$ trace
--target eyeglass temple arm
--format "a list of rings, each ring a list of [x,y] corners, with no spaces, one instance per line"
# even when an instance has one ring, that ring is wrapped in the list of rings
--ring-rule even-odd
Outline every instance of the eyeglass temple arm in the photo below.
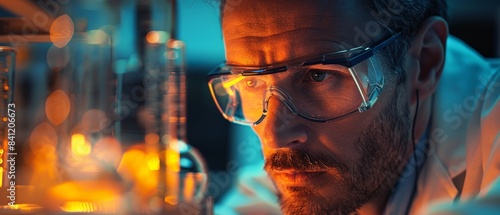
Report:
[[[370,47],[364,52],[359,55],[353,57],[346,60],[350,63],[349,67],[351,67],[371,57],[376,54],[376,53],[382,49],[383,49],[389,44],[395,40],[395,39],[401,35],[401,33],[400,32],[396,34],[381,42]]]
[[[398,33],[393,35],[387,39],[379,43],[369,47],[364,51],[351,57],[347,58],[341,58],[325,59],[326,56],[323,56],[322,59],[318,59],[302,63],[303,66],[308,65],[317,64],[321,63],[322,64],[337,64],[345,66],[350,68],[367,59],[371,57],[392,42],[401,35],[401,32]]]

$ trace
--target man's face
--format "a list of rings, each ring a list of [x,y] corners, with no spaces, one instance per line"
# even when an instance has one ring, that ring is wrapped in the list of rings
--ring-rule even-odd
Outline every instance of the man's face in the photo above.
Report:
[[[344,214],[354,211],[372,198],[392,186],[399,170],[406,161],[409,133],[411,126],[408,114],[408,103],[404,85],[398,84],[395,72],[386,70],[385,75],[385,86],[381,96],[374,107],[363,113],[357,113],[341,119],[326,123],[312,122],[293,115],[279,99],[273,98],[269,101],[269,115],[253,129],[260,137],[266,162],[265,168],[277,186],[283,211],[290,214],[320,214],[327,213]],[[373,21],[368,8],[360,1],[297,1],[243,0],[238,4],[226,5],[222,22],[223,31],[226,48],[226,57],[229,64],[243,66],[266,66],[339,51],[340,47],[353,47],[359,45],[359,33],[356,29],[365,29],[366,23]],[[380,41],[388,35],[382,29],[379,34],[370,34],[369,39],[373,42]]]

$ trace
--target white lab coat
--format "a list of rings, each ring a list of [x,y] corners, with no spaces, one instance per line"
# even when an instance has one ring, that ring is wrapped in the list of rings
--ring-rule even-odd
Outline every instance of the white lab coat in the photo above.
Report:
[[[450,214],[484,214],[489,212],[500,215],[500,73],[497,68],[493,68],[478,55],[458,40],[452,38],[448,40],[447,58],[442,78],[434,98],[433,114],[430,130],[436,132],[433,152],[427,157],[427,161],[421,172],[418,183],[418,191],[412,209],[412,213],[417,214],[443,213]],[[463,185],[456,186],[452,180],[465,171],[466,175]],[[461,195],[457,197],[461,188]]]
[[[418,181],[417,191],[411,207],[410,214],[463,214],[500,214],[500,73],[469,47],[454,37],[448,38],[447,58],[439,86],[434,96],[432,119],[428,132],[429,148],[424,165],[421,169]],[[275,195],[276,190],[269,178],[262,169],[262,163],[242,170],[236,185],[216,207],[215,213],[223,215],[230,214],[280,214],[280,209]],[[465,171],[465,178],[462,182],[454,183],[453,179],[457,178]]]

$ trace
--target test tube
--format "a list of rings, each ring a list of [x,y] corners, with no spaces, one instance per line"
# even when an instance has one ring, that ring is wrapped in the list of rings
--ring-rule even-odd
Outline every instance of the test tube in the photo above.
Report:
[[[0,187],[3,189],[9,187],[11,178],[13,180],[13,176],[8,174],[11,167],[7,161],[9,154],[13,155],[16,153],[15,136],[15,115],[14,90],[15,61],[16,51],[12,47],[4,46],[0,46],[0,82],[1,86],[0,93],[0,135],[2,139],[2,147],[0,150],[0,170],[1,176]],[[15,174],[15,166],[12,166],[14,169]]]

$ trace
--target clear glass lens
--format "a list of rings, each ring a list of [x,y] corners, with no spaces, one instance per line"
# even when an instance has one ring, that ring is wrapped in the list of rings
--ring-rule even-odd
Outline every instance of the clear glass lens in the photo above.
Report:
[[[350,68],[334,64],[305,66],[297,65],[287,66],[287,71],[278,73],[246,76],[239,72],[212,78],[209,82],[210,89],[219,109],[223,114],[225,118],[233,122],[244,124],[253,124],[261,118],[266,108],[264,103],[274,96],[282,101],[292,112],[309,119],[320,121],[326,121],[349,113],[357,110],[363,111],[369,108],[374,104],[383,85],[383,75],[378,58],[376,55]],[[236,71],[226,66],[219,70]]]

